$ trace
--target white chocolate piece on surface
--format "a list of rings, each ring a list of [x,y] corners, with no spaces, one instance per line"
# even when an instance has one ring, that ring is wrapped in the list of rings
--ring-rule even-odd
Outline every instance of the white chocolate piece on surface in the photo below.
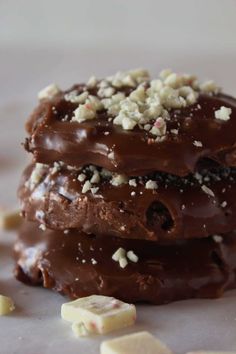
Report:
[[[6,315],[12,312],[15,308],[14,304],[11,298],[8,297],[3,295],[0,295],[0,316]]]
[[[100,349],[100,354],[173,354],[167,347],[164,343],[157,339],[148,332],[144,331],[145,332],[138,332],[133,334],[120,337],[102,342]]]
[[[17,229],[20,225],[22,221],[22,217],[20,215],[20,211],[18,210],[13,210],[15,211],[9,210],[0,210],[0,230],[10,230]]]
[[[89,333],[86,328],[82,322],[74,322],[72,325],[72,330],[76,337],[85,337],[89,335]]]
[[[94,333],[99,333],[101,334],[106,333],[134,324],[136,317],[136,309],[134,305],[125,303],[118,300],[112,297],[103,296],[95,295],[86,297],[77,299],[77,300],[63,304],[61,308],[61,317],[66,320],[72,322],[82,322],[87,330],[88,331]]]

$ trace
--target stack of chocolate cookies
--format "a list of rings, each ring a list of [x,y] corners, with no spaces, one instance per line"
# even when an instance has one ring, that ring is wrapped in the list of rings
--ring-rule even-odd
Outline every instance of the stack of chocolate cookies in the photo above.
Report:
[[[15,245],[16,265],[15,274],[18,279],[27,283],[53,289],[74,298],[94,294],[113,296],[129,302],[143,301],[158,304],[195,297],[218,297],[227,289],[236,287],[236,192],[236,99],[224,94],[211,80],[200,84],[194,76],[176,74],[169,70],[162,71],[158,79],[152,80],[146,70],[135,70],[128,72],[120,72],[103,80],[91,77],[86,84],[75,85],[67,91],[62,91],[55,85],[50,85],[39,93],[39,104],[27,122],[28,137],[25,143],[25,149],[33,154],[33,163],[25,169],[19,189],[19,196],[25,221]]]

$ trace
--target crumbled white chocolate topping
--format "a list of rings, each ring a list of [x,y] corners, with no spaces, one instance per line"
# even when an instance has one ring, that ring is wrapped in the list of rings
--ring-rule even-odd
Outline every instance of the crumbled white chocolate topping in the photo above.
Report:
[[[218,243],[222,243],[223,241],[223,237],[219,235],[213,235],[212,237],[215,242]]]
[[[127,183],[127,176],[126,176],[122,174],[117,174],[113,175],[113,176],[110,182],[113,186],[119,186],[119,185]]]
[[[164,141],[167,133],[167,122],[170,118],[170,111],[174,109],[181,109],[196,103],[200,92],[207,94],[217,94],[220,90],[213,81],[207,81],[203,84],[199,84],[196,77],[192,75],[174,73],[170,70],[163,70],[160,74],[158,79],[151,80],[148,71],[140,69],[124,72],[119,72],[114,75],[99,81],[94,77],[90,78],[86,86],[88,90],[91,88],[97,88],[97,97],[89,95],[85,87],[83,92],[79,94],[73,91],[65,95],[65,99],[80,105],[75,110],[71,120],[80,123],[87,120],[96,119],[98,110],[107,109],[108,121],[113,121],[114,124],[120,126],[125,130],[132,130],[136,127],[143,129],[153,135],[156,142]],[[225,109],[219,114],[216,112],[218,119],[227,120],[227,115]],[[171,129],[172,134],[178,135],[178,129]],[[120,92],[128,87],[130,88],[128,93]]]
[[[90,182],[90,181],[87,180],[84,184],[82,189],[82,193],[86,193],[87,192],[91,189],[92,185]]]
[[[218,87],[214,81],[210,80],[206,81],[200,85],[200,90],[205,93],[211,93],[216,94],[220,92],[220,88]]]
[[[51,84],[49,85],[40,91],[39,90],[38,97],[39,100],[51,98],[53,97],[60,92],[60,91],[59,87],[55,84]]]
[[[204,192],[210,196],[213,197],[215,196],[213,191],[208,187],[206,185],[202,185],[201,188],[203,191]]]
[[[131,250],[127,252],[126,251],[124,248],[120,248],[112,255],[112,259],[117,262],[118,262],[120,267],[123,268],[125,268],[128,264],[128,260],[129,260],[134,263],[137,263],[139,258],[138,257],[135,253]]]
[[[131,250],[127,252],[127,258],[131,261],[135,263],[137,263],[139,258],[138,257],[132,250]]]
[[[31,190],[33,190],[35,186],[39,183],[42,178],[45,167],[47,167],[47,165],[40,163],[36,163],[35,168],[34,168],[28,181],[26,181],[25,186]]]
[[[221,108],[219,110],[215,111],[215,118],[220,120],[227,121],[230,119],[230,116],[232,112],[232,109],[230,108],[224,107],[226,106],[221,106]]]
[[[78,95],[76,90],[74,90],[69,93],[64,95],[65,100],[68,101],[72,103],[76,103],[81,104],[85,103],[86,99],[87,99],[89,94],[88,91],[84,91],[84,92]]]
[[[40,224],[39,227],[39,229],[43,230],[41,231],[46,231],[46,226],[44,224]]]
[[[227,206],[227,202],[225,201],[224,200],[221,204],[221,207],[224,208]]]
[[[87,104],[79,105],[79,106],[74,112],[74,116],[72,117],[72,121],[76,121],[76,122],[80,123],[84,121],[94,119],[96,116],[96,110],[90,104],[86,103]]]
[[[81,173],[79,174],[77,179],[81,182],[85,181],[86,177],[87,176],[83,173]]]
[[[125,257],[126,252],[125,249],[121,248],[120,248],[118,249],[117,249],[115,253],[112,255],[112,259],[117,262],[117,260],[118,262],[120,258]]]
[[[148,180],[145,185],[145,188],[148,189],[157,189],[158,187],[156,182],[151,180]]]
[[[135,179],[130,179],[129,181],[129,185],[133,187],[137,187],[137,183]]]

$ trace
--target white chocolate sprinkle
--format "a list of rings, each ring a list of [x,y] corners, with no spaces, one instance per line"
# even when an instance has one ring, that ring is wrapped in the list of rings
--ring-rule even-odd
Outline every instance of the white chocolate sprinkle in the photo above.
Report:
[[[119,264],[121,268],[125,268],[128,264],[128,262],[126,258],[125,257],[121,257],[119,260]]]
[[[227,121],[230,119],[230,116],[232,112],[232,109],[230,108],[224,107],[226,106],[221,106],[221,108],[219,110],[215,111],[215,118],[220,120]]]
[[[214,197],[215,196],[213,191],[208,187],[206,185],[202,185],[201,188],[203,191],[204,192],[212,197]]]
[[[127,258],[131,261],[135,263],[137,263],[139,258],[138,257],[132,250],[131,250],[127,252]]]
[[[90,181],[87,180],[84,184],[82,189],[82,193],[85,193],[91,189],[92,185],[90,182]]]
[[[152,180],[148,180],[145,185],[145,188],[148,189],[157,189],[158,187],[156,182]]]
[[[125,249],[121,248],[117,249],[117,251],[112,255],[112,259],[115,261],[119,261],[120,258],[124,257],[126,253]]]
[[[55,84],[51,84],[49,85],[40,91],[39,91],[38,95],[38,99],[40,100],[54,97],[54,96],[60,92],[60,91],[59,87]]]
[[[201,141],[199,141],[195,140],[193,143],[194,146],[198,147],[202,147],[203,145]]]

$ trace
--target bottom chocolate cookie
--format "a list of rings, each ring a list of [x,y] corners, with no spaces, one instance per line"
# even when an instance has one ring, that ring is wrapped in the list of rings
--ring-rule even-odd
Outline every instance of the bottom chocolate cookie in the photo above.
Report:
[[[183,299],[194,298],[212,298],[221,296],[225,290],[236,287],[236,233],[230,233],[223,239],[219,236],[203,239],[185,241],[164,245],[159,245],[149,241],[129,240],[114,238],[96,238],[93,234],[89,236],[75,230],[55,231],[49,229],[42,231],[37,223],[25,222],[20,232],[18,239],[15,244],[16,267],[15,274],[19,280],[32,285],[42,285],[47,288],[53,289],[72,298],[96,294],[112,296],[128,302],[147,302],[155,304],[161,304]],[[113,255],[120,247],[124,249],[121,253],[123,257],[120,263]]]

